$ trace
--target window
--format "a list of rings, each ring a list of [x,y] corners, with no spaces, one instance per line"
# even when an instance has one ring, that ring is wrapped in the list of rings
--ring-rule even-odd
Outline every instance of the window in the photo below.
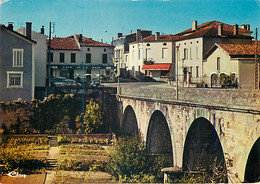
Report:
[[[220,70],[220,57],[217,57],[217,70]]]
[[[164,70],[166,71],[162,70],[164,71],[160,71],[160,77],[162,78],[166,78],[168,75],[169,71]]]
[[[65,57],[65,53],[60,53],[60,63],[64,63]]]
[[[150,46],[149,42],[147,45],[148,46]]]
[[[76,61],[76,53],[71,53],[71,63],[75,63]]]
[[[196,58],[199,59],[199,49],[197,45],[196,50]]]
[[[150,60],[151,58],[151,49],[146,49],[146,60]]]
[[[128,55],[125,56],[125,60],[127,63],[128,59]]]
[[[199,66],[196,66],[196,76],[198,79],[199,75]]]
[[[86,55],[86,63],[91,63],[91,55],[92,54],[88,53]]]
[[[50,53],[50,62],[53,62],[53,53]],[[49,61],[49,53],[47,53],[47,61]]]
[[[87,48],[87,51],[90,51],[90,48]]]
[[[166,46],[167,44],[168,43],[163,43],[163,46]]]
[[[19,88],[23,87],[23,72],[7,72],[7,88]]]
[[[188,59],[188,51],[186,47],[184,50],[184,54],[183,57],[184,55],[183,59]]]
[[[168,58],[167,57],[167,48],[163,48],[162,51],[162,59]]]
[[[106,48],[104,48],[104,52],[106,52]]]
[[[102,57],[102,63],[105,64],[107,63],[107,54],[103,54]]]
[[[190,76],[191,78],[192,76],[192,67],[190,67],[190,72],[189,70]]]
[[[142,58],[141,57],[141,52],[139,48],[138,50],[138,59]]]
[[[190,48],[190,58],[192,61],[192,48]]]
[[[13,49],[13,67],[23,67],[23,49]]]

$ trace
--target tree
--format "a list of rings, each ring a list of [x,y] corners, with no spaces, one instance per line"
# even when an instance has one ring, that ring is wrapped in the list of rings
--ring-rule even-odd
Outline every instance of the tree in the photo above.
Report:
[[[76,126],[78,129],[77,133],[96,133],[99,128],[104,124],[103,121],[103,113],[100,106],[95,102],[91,101],[90,101],[88,105],[86,105],[86,108],[84,113],[79,116],[76,117]]]

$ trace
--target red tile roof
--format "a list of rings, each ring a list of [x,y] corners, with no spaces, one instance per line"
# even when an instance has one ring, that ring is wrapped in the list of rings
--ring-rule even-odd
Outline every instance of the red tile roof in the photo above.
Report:
[[[80,50],[79,45],[79,44],[82,46],[99,47],[112,47],[111,45],[103,43],[93,40],[90,38],[83,37],[83,43],[79,43],[79,36],[77,33],[76,35],[72,36],[74,35],[64,38],[60,38],[56,37],[52,38],[51,43],[51,47],[52,49],[65,50]],[[49,41],[47,39],[47,45],[49,45]]]
[[[114,46],[104,43],[93,40],[91,39],[93,38],[89,38],[83,37],[83,42],[79,44],[82,46],[86,46],[101,47],[112,47]],[[78,41],[79,40],[79,36],[81,35],[76,34],[75,37]]]
[[[145,70],[169,70],[171,65],[172,64],[167,64],[169,63],[165,64],[157,64],[143,65],[142,69]]]
[[[207,22],[197,26],[197,30],[195,30],[189,29],[184,31],[177,34],[175,34],[183,37],[180,39],[186,39],[200,37],[204,37],[202,36],[209,37],[216,36],[217,34],[217,29],[219,24],[222,24],[223,26],[223,30],[222,37],[234,37],[234,26],[230,25],[217,21],[210,21],[212,22]],[[235,36],[238,37],[244,38],[248,38],[252,37],[247,35],[247,34],[251,34],[253,32],[245,29],[239,28],[238,29],[238,35]]]
[[[254,56],[255,54],[255,41],[251,41],[253,42],[250,44],[216,44],[218,45],[230,55],[236,56],[237,55]],[[260,54],[260,41],[258,41],[258,47],[257,52],[259,56]]]
[[[62,38],[54,37],[53,39],[52,37],[51,43],[51,47],[52,49],[63,50],[79,50],[79,48],[74,38],[66,37],[68,38]],[[49,45],[49,40],[47,40],[47,45]]]
[[[162,40],[165,41],[172,41],[180,39],[182,36],[178,35],[160,35],[160,39],[158,41]],[[153,41],[155,41],[155,35],[153,35],[148,37],[147,37],[140,40],[140,42]]]

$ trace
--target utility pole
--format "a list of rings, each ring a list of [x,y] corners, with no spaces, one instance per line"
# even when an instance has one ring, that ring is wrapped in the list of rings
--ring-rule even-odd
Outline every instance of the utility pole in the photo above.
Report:
[[[255,30],[255,89],[258,89],[259,91],[259,66],[258,57],[257,50],[258,46],[257,33],[257,27]]]
[[[49,38],[48,53],[48,57],[47,72],[47,86],[50,87],[50,78],[51,70],[50,72],[51,68],[50,66],[51,60],[51,23],[50,21],[49,28]]]

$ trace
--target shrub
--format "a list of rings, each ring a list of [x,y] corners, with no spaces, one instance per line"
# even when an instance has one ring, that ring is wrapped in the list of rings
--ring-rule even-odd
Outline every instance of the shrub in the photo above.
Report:
[[[110,152],[109,168],[108,169],[111,174],[118,180],[121,182],[163,182],[163,173],[159,170],[168,164],[160,158],[154,159],[149,159],[149,156],[147,154],[147,150],[144,144],[141,140],[138,135],[134,135],[129,137],[119,138],[115,146]]]
[[[86,109],[84,113],[79,116],[76,117],[76,126],[78,129],[77,133],[96,133],[99,128],[104,124],[103,121],[103,113],[100,106],[96,103],[92,101],[90,101],[90,102],[87,106],[86,104]]]

